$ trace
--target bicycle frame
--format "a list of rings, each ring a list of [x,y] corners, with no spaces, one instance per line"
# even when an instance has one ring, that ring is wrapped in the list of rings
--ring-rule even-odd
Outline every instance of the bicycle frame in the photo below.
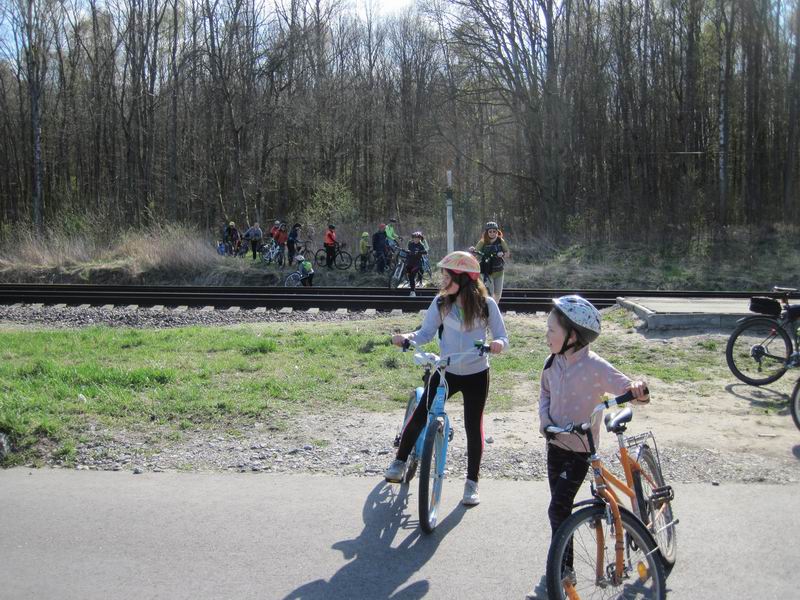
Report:
[[[628,496],[632,506],[636,503],[636,495],[633,489],[634,472],[641,473],[654,487],[654,482],[643,471],[637,460],[631,457],[628,447],[653,434],[641,434],[626,441],[621,432],[617,432],[620,452],[620,458],[626,481],[624,482],[606,469],[595,445],[591,425],[595,418],[602,410],[603,406],[608,407],[628,402],[633,397],[629,392],[620,399],[615,399],[603,402],[593,411],[590,422],[564,428],[549,426],[546,430],[551,433],[584,433],[589,441],[590,461],[593,478],[592,491],[593,499],[577,503],[573,506],[593,504],[599,500],[606,505],[607,519],[615,523],[615,557],[612,584],[616,586],[622,584],[624,572],[624,554],[625,546],[621,510],[628,510],[621,505],[619,493]],[[602,581],[606,574],[604,558],[605,540],[602,528],[597,527],[596,532],[596,579],[598,583]],[[577,597],[575,589],[567,578],[563,583],[567,597]]]

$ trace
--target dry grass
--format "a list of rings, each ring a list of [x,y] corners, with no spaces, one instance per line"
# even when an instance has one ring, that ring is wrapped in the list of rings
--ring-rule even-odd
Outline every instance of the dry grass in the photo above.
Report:
[[[800,236],[791,228],[769,228],[755,232],[744,229],[727,231],[723,240],[698,239],[670,246],[641,243],[621,245],[608,244],[559,246],[551,240],[540,238],[529,241],[510,239],[513,259],[507,266],[506,287],[577,289],[607,288],[752,290],[768,288],[776,284],[796,287],[800,282]],[[78,217],[68,214],[42,235],[33,233],[32,228],[17,227],[14,234],[0,248],[0,282],[66,282],[219,285],[280,285],[287,272],[248,259],[238,260],[217,255],[211,234],[187,225],[158,225],[119,233],[101,217]],[[319,269],[314,285],[384,286],[385,278],[348,271],[339,272]],[[358,251],[353,246],[363,225],[343,224],[337,230],[353,255]],[[320,242],[322,227],[308,227],[304,233]],[[437,258],[436,244],[432,244],[433,256]]]

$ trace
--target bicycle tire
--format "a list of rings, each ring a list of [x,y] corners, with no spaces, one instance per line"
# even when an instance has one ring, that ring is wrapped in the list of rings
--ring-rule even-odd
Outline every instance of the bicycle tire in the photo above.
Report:
[[[334,261],[334,265],[337,269],[341,270],[345,270],[349,269],[352,264],[353,260],[349,252],[343,251],[339,251],[335,256]]]
[[[285,287],[296,287],[300,286],[301,282],[301,275],[297,272],[293,272],[286,278],[285,283]]]
[[[315,262],[318,267],[325,267],[327,258],[326,251],[324,248],[318,250],[315,255]]]
[[[546,572],[548,596],[551,600],[565,600],[567,596],[562,584],[562,566],[569,551],[573,553],[574,586],[581,600],[596,598],[648,598],[652,600],[662,600],[666,598],[666,584],[664,568],[651,535],[637,517],[623,508],[619,509],[624,533],[626,565],[622,582],[614,584],[608,576],[615,564],[613,520],[610,524],[606,519],[606,507],[600,503],[576,511],[564,521],[554,535],[548,554]],[[602,569],[603,576],[599,582],[597,576],[598,531],[602,531],[604,565]]]
[[[777,320],[766,317],[753,317],[746,320],[738,325],[731,335],[726,346],[726,361],[731,371],[739,380],[750,385],[759,386],[771,383],[779,379],[786,371],[786,363],[792,351],[792,342],[788,334]],[[753,352],[764,353],[761,358],[766,358],[767,368],[771,369],[768,375],[761,377],[753,377],[749,370],[755,368],[760,374],[764,361],[753,358]],[[778,336],[783,340],[783,354],[779,347],[770,347]]]
[[[389,281],[389,288],[394,289],[398,288],[400,283],[402,279],[402,276],[405,270],[404,263],[398,263],[393,271]]]
[[[637,515],[647,527],[657,544],[664,563],[665,575],[669,575],[675,563],[677,550],[676,531],[671,501],[664,502],[661,508],[655,508],[650,500],[653,487],[665,487],[663,475],[659,465],[651,449],[646,444],[642,444],[638,450],[636,459],[644,473],[644,477],[637,470],[633,475],[633,481],[637,504],[636,511]]]
[[[419,519],[422,530],[427,533],[432,533],[437,525],[438,511],[444,474],[437,474],[436,469],[439,453],[443,450],[444,444],[443,423],[437,420],[429,424],[424,441],[423,450],[420,462],[419,483]]]
[[[790,411],[794,422],[797,428],[800,429],[800,380],[799,378],[794,387],[790,401]]]

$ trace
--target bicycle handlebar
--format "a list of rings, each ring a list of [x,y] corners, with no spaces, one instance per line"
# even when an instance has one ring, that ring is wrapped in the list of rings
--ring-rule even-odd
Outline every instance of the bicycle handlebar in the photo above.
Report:
[[[607,408],[624,404],[633,400],[634,398],[632,391],[628,390],[624,394],[608,400],[603,401],[594,407],[589,422],[577,424],[571,423],[564,427],[560,427],[555,425],[549,425],[545,428],[545,432],[551,434],[568,434],[572,433],[585,434],[593,422],[597,414],[601,413]],[[646,386],[643,390],[645,394],[649,394],[649,390]]]

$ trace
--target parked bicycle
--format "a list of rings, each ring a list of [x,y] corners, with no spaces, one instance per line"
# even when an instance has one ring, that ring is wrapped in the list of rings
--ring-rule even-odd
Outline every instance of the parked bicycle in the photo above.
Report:
[[[345,251],[346,244],[344,242],[335,244],[334,265],[337,269],[344,270],[349,269],[353,261],[352,257],[349,252]],[[320,267],[326,266],[327,259],[326,250],[325,248],[321,248],[316,252],[315,259],[316,265]]]
[[[751,298],[749,310],[759,315],[742,318],[729,338],[726,349],[726,360],[731,371],[738,379],[750,385],[758,386],[771,383],[783,376],[787,369],[800,366],[800,304],[789,305],[790,294],[798,290],[794,288],[774,287],[773,292],[780,294],[780,298],[756,296]]]
[[[549,598],[553,599],[592,598],[645,598],[660,599],[666,597],[666,577],[674,565],[676,552],[675,521],[672,512],[673,489],[664,483],[657,447],[652,432],[625,438],[626,424],[632,420],[633,412],[629,407],[605,417],[606,430],[617,434],[620,460],[624,473],[624,483],[606,469],[596,449],[591,427],[595,419],[607,408],[629,402],[633,397],[630,391],[623,395],[597,404],[588,423],[571,424],[566,427],[550,426],[546,428],[547,435],[579,435],[586,436],[594,478],[591,487],[592,498],[573,505],[581,508],[564,521],[555,534],[548,554],[546,575]],[[629,497],[633,511],[620,504],[620,494]]]
[[[271,240],[265,244],[262,245],[260,249],[261,258],[266,264],[270,264],[273,262],[279,267],[283,267],[285,259],[283,246],[278,244]]]
[[[356,270],[363,272],[370,271],[375,268],[375,260],[374,253],[370,247],[366,254],[360,254],[356,257],[355,262],[355,266]]]
[[[395,254],[394,265],[393,269],[388,272],[390,272],[389,283],[389,288],[392,289],[399,287],[400,283],[405,280],[406,270],[406,263],[409,254],[407,250],[399,249]]]
[[[412,416],[417,406],[424,396],[433,368],[439,372],[440,378],[436,393],[428,408],[427,423],[420,433],[414,446],[406,462],[406,469],[402,481],[410,484],[419,466],[419,518],[422,529],[427,533],[432,533],[438,523],[438,511],[444,479],[448,444],[453,438],[453,429],[444,407],[448,394],[445,370],[456,359],[462,356],[473,355],[476,350],[481,357],[490,351],[490,346],[486,345],[483,340],[475,340],[473,351],[457,353],[444,357],[428,352],[414,352],[414,364],[424,367],[424,387],[418,387],[410,396],[403,421],[395,440],[395,447],[399,446],[401,433]],[[406,340],[403,345],[404,352],[416,345],[412,341]]]

